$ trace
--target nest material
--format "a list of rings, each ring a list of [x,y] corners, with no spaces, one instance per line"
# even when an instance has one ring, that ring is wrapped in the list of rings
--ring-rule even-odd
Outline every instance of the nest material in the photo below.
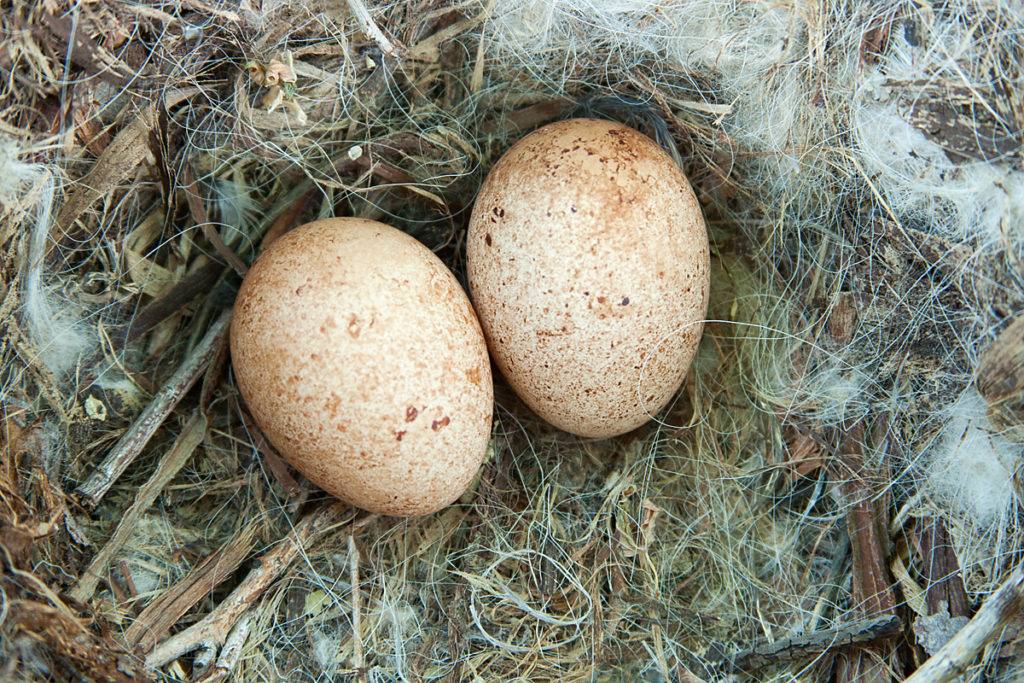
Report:
[[[1021,174],[1024,19],[1016,0],[924,2],[622,2],[599,6],[579,0],[393,3],[30,3],[14,0],[5,7],[0,55],[0,243],[3,247],[3,459],[0,463],[0,667],[3,679],[408,680],[902,680],[954,633],[1020,561],[1021,341],[1024,181]],[[370,516],[331,502],[281,461],[246,413],[227,369],[223,329],[241,275],[261,246],[285,230],[318,216],[353,215],[386,221],[416,236],[461,274],[462,240],[476,188],[497,157],[522,132],[570,114],[613,117],[646,132],[680,160],[710,220],[714,271],[709,325],[693,370],[674,402],[648,426],[618,439],[583,442],[541,424],[499,381],[491,456],[462,501],[437,515],[405,520]],[[967,680],[1014,680],[1021,675],[1020,621],[1009,607],[959,655]]]

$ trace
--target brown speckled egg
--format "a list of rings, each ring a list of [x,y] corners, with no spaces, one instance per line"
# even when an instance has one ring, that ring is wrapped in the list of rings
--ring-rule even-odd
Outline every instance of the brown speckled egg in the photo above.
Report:
[[[404,516],[431,513],[455,501],[468,488],[486,453],[491,428],[493,389],[486,344],[470,301],[454,276],[429,249],[399,230],[374,221],[349,218],[320,220],[300,227],[276,240],[257,260],[245,278],[235,303],[230,338],[233,368],[241,393],[255,420],[284,458],[311,481],[347,502],[373,512]]]
[[[624,433],[643,424],[668,403],[684,379],[701,337],[709,291],[709,248],[705,224],[697,200],[686,178],[668,154],[649,138],[628,127],[609,121],[578,119],[552,123],[521,139],[498,161],[483,184],[472,213],[467,246],[468,273],[471,296],[495,362],[518,395],[541,417],[563,430],[586,437],[605,437]]]

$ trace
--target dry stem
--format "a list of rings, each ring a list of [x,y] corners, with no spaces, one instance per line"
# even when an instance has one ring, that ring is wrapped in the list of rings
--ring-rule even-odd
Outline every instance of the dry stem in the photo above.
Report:
[[[876,618],[895,614],[896,603],[887,569],[888,563],[887,537],[883,531],[887,526],[876,502],[876,495],[872,481],[877,479],[870,470],[863,449],[865,430],[862,422],[849,427],[843,438],[839,460],[841,487],[848,504],[847,527],[851,545],[853,564],[853,595],[861,613],[868,618]],[[837,681],[856,680],[874,681],[882,683],[891,679],[879,660],[890,657],[894,647],[889,644],[863,651],[842,654],[838,661]]]
[[[390,57],[398,57],[399,54],[395,44],[388,38],[374,21],[364,3],[360,0],[348,0],[348,5],[359,25],[366,35],[376,42],[382,53]]]
[[[816,656],[838,647],[868,643],[899,634],[903,621],[895,615],[888,615],[862,623],[821,630],[772,642],[766,641],[757,643],[751,648],[727,660],[726,665],[729,669],[752,671],[774,663],[793,660],[807,656]]]
[[[92,475],[76,490],[95,507],[116,480],[135,459],[161,424],[189,390],[219,350],[222,335],[226,334],[230,324],[231,310],[225,310],[210,327],[202,339],[117,443],[108,456]]]
[[[304,546],[319,537],[333,525],[349,507],[342,503],[336,503],[322,507],[311,513],[296,525],[285,539],[259,560],[259,564],[226,599],[202,620],[158,645],[146,660],[148,667],[159,668],[187,653],[202,647],[216,647],[224,643],[231,628],[238,619],[263,593],[266,589],[287,567]]]
[[[140,613],[125,633],[125,641],[129,648],[138,648],[143,652],[151,651],[155,645],[190,608],[212,592],[218,585],[231,576],[251,552],[255,543],[255,524],[250,524],[222,547],[210,555],[178,582],[160,594]]]
[[[170,450],[161,461],[157,469],[146,483],[140,489],[134,502],[125,514],[107,543],[95,557],[78,581],[71,594],[73,598],[82,602],[89,600],[103,576],[110,561],[123,546],[130,536],[140,516],[149,508],[166,485],[185,464],[205,435],[207,424],[206,417],[196,410],[193,414]]]
[[[359,564],[360,554],[353,535],[351,533],[348,538],[350,581],[352,588],[352,599],[353,657],[353,666],[357,672],[357,676],[361,677],[364,666],[363,657],[363,648],[360,630],[361,626],[361,614],[359,580]]]
[[[965,673],[978,654],[1024,607],[1024,562],[1016,567],[999,589],[987,599],[974,617],[934,655],[925,662],[905,683],[946,683]]]

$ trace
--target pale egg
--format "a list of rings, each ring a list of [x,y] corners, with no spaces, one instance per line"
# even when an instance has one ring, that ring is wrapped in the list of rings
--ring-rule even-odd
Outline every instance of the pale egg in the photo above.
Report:
[[[590,438],[622,434],[645,423],[668,403],[685,378],[701,337],[709,293],[709,248],[705,222],[689,182],[672,158],[651,139],[624,125],[604,120],[576,119],[552,123],[522,138],[499,159],[484,182],[473,209],[467,243],[469,290],[496,365],[522,400],[541,417],[565,431]]]
[[[375,221],[338,217],[304,225],[279,238],[257,259],[245,278],[235,304],[230,339],[233,368],[242,395],[255,420],[283,457],[312,482],[347,502],[373,512],[405,516],[431,513],[455,501],[469,487],[487,451],[492,420],[493,388],[486,344],[470,301],[454,276],[430,250],[407,234]]]

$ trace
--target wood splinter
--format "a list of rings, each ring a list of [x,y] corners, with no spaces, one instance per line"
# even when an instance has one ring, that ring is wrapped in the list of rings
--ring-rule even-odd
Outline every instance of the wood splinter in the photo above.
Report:
[[[1024,607],[1024,563],[1017,566],[996,592],[989,596],[975,615],[963,628],[903,683],[948,683],[966,672],[981,650],[1002,632],[1007,625]]]
[[[346,511],[352,508],[339,502],[320,507],[297,523],[288,535],[269,552],[261,557],[258,564],[223,602],[204,618],[183,631],[160,643],[146,659],[147,666],[157,669],[196,649],[205,649],[206,662],[214,661],[213,655],[228,639],[233,626],[287,567],[300,551],[335,526]],[[239,651],[245,639],[241,634],[242,642],[238,643]],[[222,658],[226,658],[229,653],[222,651]]]

